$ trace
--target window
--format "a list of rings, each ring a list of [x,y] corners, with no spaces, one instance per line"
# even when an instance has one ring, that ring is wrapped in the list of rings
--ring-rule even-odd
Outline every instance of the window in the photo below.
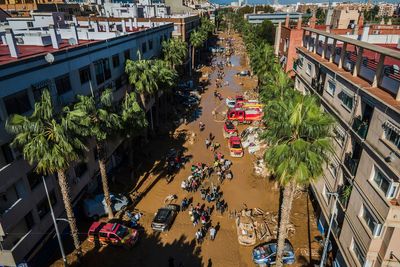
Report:
[[[374,237],[381,235],[382,225],[378,223],[369,210],[363,205],[362,208],[361,212],[361,216],[365,223],[367,225]]]
[[[388,140],[390,142],[394,145],[399,149],[400,149],[400,129],[393,124],[388,121],[383,125],[384,131],[384,139]]]
[[[343,129],[338,126],[337,126],[333,128],[333,132],[335,137],[335,139],[340,146],[344,146],[342,145],[344,144],[346,135]]]
[[[81,84],[84,84],[90,81],[91,79],[90,66],[85,66],[87,67],[82,68],[79,70],[80,80]]]
[[[323,188],[322,194],[324,198],[324,199],[326,202],[327,204],[329,201],[329,197],[328,192],[329,192],[325,184]]]
[[[147,51],[147,46],[146,42],[143,42],[142,45],[142,54],[146,53]]]
[[[108,58],[104,58],[104,59],[99,60],[94,63],[96,79],[97,85],[101,84],[106,80],[108,80],[111,76],[111,72]]]
[[[33,22],[27,22],[27,27],[30,28],[34,27]]]
[[[55,82],[57,90],[58,95],[61,95],[67,93],[67,92],[72,90],[71,84],[70,83],[70,79],[68,74],[65,74],[65,75],[57,77],[55,80]]]
[[[341,100],[343,107],[344,105],[346,109],[351,110],[352,110],[353,106],[353,97],[349,95],[343,91],[342,91],[338,94],[338,98]]]
[[[107,233],[101,232],[99,233],[99,237],[103,237],[107,238],[108,237]]]
[[[17,195],[18,198],[24,198],[26,195],[26,191],[24,183],[22,179],[19,180],[19,181],[14,184],[15,191]]]
[[[82,177],[88,169],[87,163],[83,162],[81,162],[77,164],[74,169],[75,171],[76,178],[77,177]]]
[[[1,146],[5,163],[8,164],[12,163],[14,160],[15,159],[14,154],[11,148],[9,143],[8,143]]]
[[[125,61],[129,59],[130,59],[130,50],[129,49],[124,51],[124,55]]]
[[[50,210],[50,209],[47,197],[46,197],[42,199],[37,206],[37,209],[39,217],[41,220]],[[49,195],[50,201],[53,207],[57,202],[57,200],[54,191],[53,191],[49,193]]]
[[[42,175],[38,174],[33,168],[27,175],[27,177],[31,190],[34,190],[42,181]]]
[[[152,50],[153,48],[153,40],[148,40],[148,46],[149,50]]]
[[[337,178],[339,170],[339,164],[334,160],[328,164],[328,168],[334,178]]]
[[[27,92],[28,91],[24,91],[4,98],[4,102],[6,110],[8,114],[8,115],[15,114],[22,114],[27,112],[32,109]]]
[[[336,84],[332,81],[328,81],[328,85],[326,89],[327,92],[332,96],[334,95],[336,87]]]
[[[115,80],[115,89],[117,90],[122,87],[122,75],[120,76],[116,79]]]
[[[113,68],[116,68],[120,65],[119,54],[116,54],[112,56],[112,60]],[[127,50],[128,52],[130,51],[128,50]]]
[[[365,260],[364,256],[359,246],[355,241],[353,238],[352,242],[351,249],[354,254],[356,257],[361,266],[364,266]]]
[[[390,199],[395,197],[397,192],[398,187],[398,183],[394,183],[390,180],[376,167],[373,168],[375,168],[375,172],[373,177],[373,181],[378,188],[384,193],[385,197],[389,198]]]
[[[307,65],[306,74],[310,76],[311,76],[312,66],[309,62]]]
[[[30,230],[34,225],[34,221],[33,217],[32,212],[29,212],[24,218],[28,229]]]

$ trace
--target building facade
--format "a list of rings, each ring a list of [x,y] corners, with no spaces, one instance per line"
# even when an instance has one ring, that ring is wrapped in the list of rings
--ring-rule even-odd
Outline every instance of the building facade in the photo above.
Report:
[[[11,136],[4,130],[4,123],[11,114],[28,114],[33,111],[34,104],[39,98],[44,87],[49,89],[55,105],[65,105],[74,100],[77,94],[93,94],[97,96],[106,88],[113,89],[115,101],[119,101],[130,88],[124,69],[124,64],[127,59],[135,60],[139,50],[144,58],[154,58],[160,54],[162,41],[171,38],[174,27],[171,23],[153,27],[127,28],[126,32],[104,31],[100,29],[88,31],[88,27],[80,28],[73,27],[62,29],[54,29],[51,25],[46,31],[35,34],[31,30],[28,34],[22,30],[7,30],[0,47],[0,89],[0,117],[1,121],[0,134],[1,149],[0,158],[0,224],[5,233],[2,249],[10,251],[16,263],[24,261],[32,262],[32,266],[43,266],[35,256],[45,241],[52,238],[54,234],[54,227],[52,223],[41,177],[34,172],[34,167],[24,161],[19,151],[10,147]],[[76,163],[68,172],[68,178],[74,206],[83,194],[95,190],[99,182],[98,168],[94,151],[90,150],[81,161]],[[63,203],[56,178],[49,175],[46,179],[56,217],[65,218]],[[121,162],[123,151],[122,140],[112,140],[107,145],[107,168],[109,172]],[[152,106],[155,100],[149,100],[145,107],[151,124],[152,122]],[[54,56],[54,62],[49,63],[44,59],[47,52]],[[19,45],[15,37],[24,38],[25,45]],[[67,225],[61,221],[60,226],[63,230]],[[74,35],[75,41],[70,43]]]
[[[334,266],[369,266],[373,267],[384,266],[400,266],[400,198],[399,193],[400,161],[400,75],[398,68],[400,61],[400,51],[395,48],[389,48],[310,28],[304,28],[303,44],[297,48],[298,57],[295,69],[295,88],[306,94],[313,94],[319,98],[323,110],[333,115],[336,120],[336,124],[332,132],[334,139],[334,153],[320,180],[311,185],[312,194],[319,217],[318,226],[325,235],[332,215],[333,221],[331,238]]]

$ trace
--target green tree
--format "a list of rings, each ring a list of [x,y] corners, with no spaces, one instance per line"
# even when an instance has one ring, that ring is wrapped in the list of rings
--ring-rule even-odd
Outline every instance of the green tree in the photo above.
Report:
[[[192,69],[196,68],[195,67],[195,53],[196,49],[202,47],[206,38],[206,37],[202,31],[200,31],[196,30],[192,32],[190,36],[190,42],[192,45]]]
[[[25,116],[14,114],[7,120],[5,126],[7,131],[16,135],[11,145],[22,148],[23,157],[32,165],[36,165],[35,170],[38,174],[48,175],[53,174],[57,174],[59,184],[76,252],[79,257],[81,250],[75,216],[73,210],[66,172],[74,161],[79,160],[80,152],[86,148],[81,139],[71,131],[77,129],[74,122],[80,119],[84,119],[84,114],[78,111],[70,111],[65,107],[62,112],[56,113],[48,89],[43,91],[40,102],[35,103],[33,114],[29,116]]]
[[[282,257],[284,249],[284,244],[287,237],[287,226],[289,222],[294,195],[297,186],[305,186],[322,175],[324,166],[328,161],[332,151],[330,135],[333,119],[327,114],[322,112],[314,97],[300,95],[298,92],[294,96],[288,99],[270,101],[268,105],[265,119],[268,124],[264,137],[271,146],[265,153],[265,158],[267,165],[276,179],[283,189],[283,198],[280,210],[281,214],[278,232],[278,247],[276,257],[276,266],[283,266]]]
[[[325,10],[320,7],[318,7],[316,11],[317,24],[322,25],[325,23],[326,18],[326,14]]]
[[[113,102],[113,94],[110,89],[106,89],[101,95],[99,100],[96,100],[94,96],[77,95],[78,101],[74,106],[74,110],[79,113],[84,115],[85,119],[75,122],[81,126],[76,133],[86,137],[94,137],[96,144],[96,150],[98,157],[98,161],[107,211],[109,219],[113,219],[113,212],[111,204],[106,165],[106,151],[105,147],[107,139],[109,139],[111,135],[121,128],[120,116],[118,115]]]
[[[171,67],[175,70],[177,65],[182,65],[187,56],[187,46],[185,42],[180,39],[174,38],[172,38],[167,41],[163,41],[162,44],[163,59],[167,62],[169,63],[170,67]]]
[[[264,40],[268,43],[272,45],[274,44],[275,36],[275,27],[273,23],[269,20],[264,20],[261,24],[257,26],[256,31],[258,37]]]

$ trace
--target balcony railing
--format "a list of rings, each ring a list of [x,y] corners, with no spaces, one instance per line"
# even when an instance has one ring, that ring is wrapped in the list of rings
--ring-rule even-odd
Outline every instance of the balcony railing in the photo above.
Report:
[[[367,121],[363,121],[360,117],[356,117],[353,122],[353,123],[352,127],[355,132],[363,139],[365,139],[367,135],[369,125]]]
[[[345,156],[344,164],[351,174],[352,175],[354,176],[356,173],[359,161],[359,159],[353,159],[348,152]]]

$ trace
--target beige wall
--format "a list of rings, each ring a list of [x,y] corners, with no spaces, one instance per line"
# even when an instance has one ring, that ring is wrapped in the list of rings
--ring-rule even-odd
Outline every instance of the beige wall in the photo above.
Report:
[[[359,11],[357,10],[345,10],[347,9],[341,10],[335,9],[332,16],[331,24],[333,28],[342,29],[347,29],[351,21],[356,24],[358,20],[359,15]]]

